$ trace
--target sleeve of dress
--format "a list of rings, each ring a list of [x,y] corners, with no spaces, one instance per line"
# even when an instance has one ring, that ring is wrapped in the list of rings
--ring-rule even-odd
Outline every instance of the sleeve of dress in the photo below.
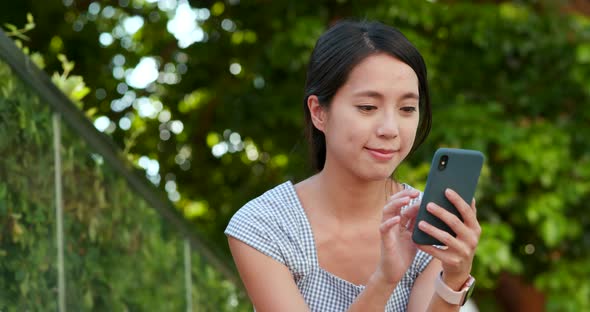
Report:
[[[279,228],[274,217],[270,214],[265,214],[265,207],[259,207],[252,202],[250,202],[237,211],[231,219],[225,231],[225,234],[241,241],[254,248],[264,254],[278,261],[283,264],[285,264],[284,258],[277,243],[279,232]]]
[[[431,255],[420,250],[418,250],[412,264],[411,265],[410,270],[412,274],[413,274],[415,278],[421,274],[425,269],[431,261],[433,257]]]

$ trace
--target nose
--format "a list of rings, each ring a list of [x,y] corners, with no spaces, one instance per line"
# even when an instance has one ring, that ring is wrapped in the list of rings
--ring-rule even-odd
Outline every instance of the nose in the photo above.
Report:
[[[397,137],[399,133],[399,123],[394,113],[384,113],[378,125],[377,130],[377,134],[379,137],[388,139]]]

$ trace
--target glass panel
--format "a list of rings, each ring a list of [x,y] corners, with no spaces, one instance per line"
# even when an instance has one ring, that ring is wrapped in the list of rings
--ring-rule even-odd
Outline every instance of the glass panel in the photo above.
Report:
[[[57,311],[57,290],[55,222],[54,163],[52,117],[47,105],[38,99],[36,95],[13,74],[8,65],[0,60],[0,311]]]
[[[184,240],[174,228],[128,186],[124,178],[116,172],[97,154],[62,119],[60,123],[64,217],[64,235],[66,307],[70,311],[184,311],[187,307],[185,281]],[[0,169],[0,311],[58,311],[58,286],[56,230],[53,121],[49,105],[38,98],[34,92],[12,73],[7,65],[0,61]],[[192,284],[191,299],[193,311],[251,311],[250,303],[240,290],[204,261],[198,251],[191,251],[189,276]]]
[[[164,219],[130,188],[124,179],[86,145],[76,133],[62,123],[64,199],[65,210],[64,227],[66,234],[66,279],[68,309],[72,311],[181,311],[185,309],[183,262],[183,241],[175,229],[166,224]]]

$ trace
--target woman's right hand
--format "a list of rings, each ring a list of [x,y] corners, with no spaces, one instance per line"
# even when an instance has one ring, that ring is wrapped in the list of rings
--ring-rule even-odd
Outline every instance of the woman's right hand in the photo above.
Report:
[[[381,240],[381,257],[379,266],[376,272],[379,278],[384,280],[388,284],[396,285],[401,279],[411,264],[416,254],[417,248],[411,238],[416,216],[420,205],[419,201],[402,210],[403,207],[407,205],[414,199],[418,197],[420,193],[414,189],[405,189],[391,196],[386,205],[384,206],[380,228]]]

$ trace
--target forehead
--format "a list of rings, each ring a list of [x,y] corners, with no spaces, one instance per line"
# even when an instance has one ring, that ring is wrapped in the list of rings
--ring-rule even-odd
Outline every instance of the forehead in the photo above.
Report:
[[[348,89],[353,92],[357,90],[370,88],[383,93],[394,92],[414,92],[418,95],[418,79],[416,74],[410,66],[403,62],[387,54],[381,53],[367,57],[353,68],[346,82],[341,88]]]

